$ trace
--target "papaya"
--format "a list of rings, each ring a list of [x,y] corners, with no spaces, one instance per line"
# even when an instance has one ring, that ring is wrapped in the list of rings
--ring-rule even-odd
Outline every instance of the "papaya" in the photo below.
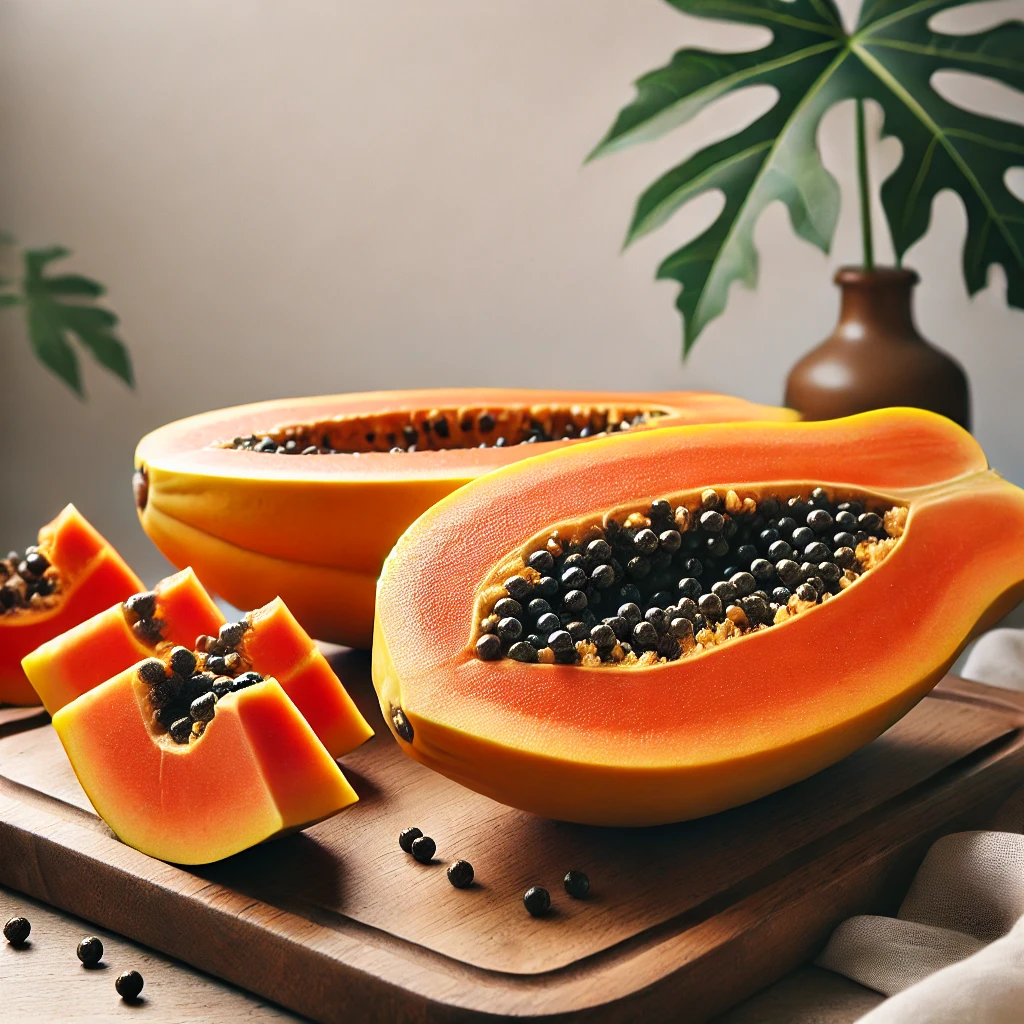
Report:
[[[128,667],[162,649],[177,645],[191,645],[198,635],[216,634],[224,623],[224,617],[197,579],[191,567],[163,579],[150,591],[139,592],[93,616],[41,645],[22,659],[24,673],[47,711],[52,715],[67,703]]]
[[[386,561],[378,588],[372,674],[385,719],[406,755],[497,801],[551,818],[598,825],[639,826],[685,820],[740,805],[811,775],[881,734],[927,693],[970,639],[1024,597],[1024,492],[997,476],[972,436],[941,416],[914,409],[888,409],[837,420],[671,428],[602,439],[503,468],[444,498],[411,526]]]
[[[247,614],[239,622],[227,623],[190,568],[162,580],[154,589],[108,609],[38,648],[23,660],[25,673],[51,715],[83,694],[136,664],[146,664],[156,677],[149,708],[155,729],[171,733],[181,742],[188,742],[193,724],[189,710],[195,700],[213,695],[214,700],[273,676],[333,757],[343,756],[374,734],[326,660],[280,599]],[[181,733],[173,732],[174,723],[180,723]]]
[[[183,745],[153,723],[150,711],[151,684],[139,673],[144,661],[84,693],[57,711],[52,722],[83,788],[98,813],[123,842],[151,856],[183,865],[213,862],[280,835],[295,831],[335,813],[358,799],[336,763],[278,682],[271,677],[220,697],[202,732]]]
[[[163,426],[140,440],[135,456],[134,491],[141,525],[160,550],[177,566],[192,565],[206,585],[238,607],[254,607],[280,594],[307,631],[320,639],[365,648],[371,645],[375,585],[384,559],[402,532],[418,515],[454,489],[488,471],[604,433],[636,432],[671,424],[795,419],[796,413],[720,395],[692,392],[639,394],[457,389],[368,393],[265,402],[206,413]]]
[[[68,504],[56,518],[39,530],[37,543],[27,548],[23,555],[13,551],[0,562],[0,704],[34,705],[40,700],[22,670],[22,658],[43,643],[107,607],[143,589],[143,585],[121,557],[73,505]]]

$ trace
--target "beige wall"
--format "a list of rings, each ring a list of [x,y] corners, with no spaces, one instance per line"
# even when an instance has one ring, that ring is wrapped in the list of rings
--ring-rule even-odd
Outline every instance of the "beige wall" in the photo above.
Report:
[[[756,293],[735,288],[727,314],[707,330],[687,365],[682,364],[673,286],[652,281],[657,261],[712,215],[717,201],[709,197],[624,255],[618,252],[634,199],[641,187],[704,141],[752,116],[760,97],[737,97],[675,137],[583,168],[582,159],[632,92],[628,82],[687,43],[726,43],[728,31],[682,17],[656,0],[6,0],[0,8],[0,220],[31,244],[59,240],[78,250],[77,266],[109,283],[140,377],[135,394],[88,366],[89,404],[80,404],[32,360],[16,320],[7,314],[0,328],[2,467],[0,543],[21,544],[69,498],[113,536],[144,574],[155,575],[160,563],[135,524],[129,484],[133,446],[140,434],[165,421],[206,408],[273,396],[372,388],[464,384],[712,388],[777,402],[788,366],[829,330],[835,314],[831,271],[859,254],[851,187],[851,110],[836,109],[822,127],[824,158],[841,180],[846,205],[832,258],[793,238],[781,207],[772,207],[760,223],[761,287]],[[962,360],[973,380],[977,431],[994,464],[1024,483],[1024,449],[1019,442],[1024,359],[1024,313],[1004,308],[1002,278],[971,302],[957,271],[965,220],[956,199],[945,195],[936,205],[936,225],[908,260],[923,273],[918,315],[923,331]],[[973,90],[976,96],[1023,120],[1022,103],[1006,90]],[[894,163],[899,148],[890,143],[876,151],[876,173]],[[1022,3],[1011,0],[1000,9],[1021,16]]]

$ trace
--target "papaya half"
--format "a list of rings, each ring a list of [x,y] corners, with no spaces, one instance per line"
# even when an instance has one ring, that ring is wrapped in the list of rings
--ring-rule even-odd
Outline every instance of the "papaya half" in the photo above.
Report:
[[[888,409],[828,422],[780,422],[672,428],[607,438],[497,470],[440,501],[412,525],[385,562],[378,589],[372,673],[385,718],[405,753],[460,783],[506,804],[552,818],[592,824],[637,826],[685,820],[741,804],[812,775],[879,735],[929,692],[971,637],[1024,597],[1024,492],[997,476],[971,436],[945,418],[913,409]]]
[[[254,607],[280,594],[307,631],[321,639],[365,648],[371,644],[375,586],[384,558],[403,531],[418,515],[459,486],[488,471],[604,433],[634,432],[672,424],[796,418],[793,412],[715,394],[678,392],[641,394],[457,389],[356,394],[266,402],[216,411],[169,424],[143,437],[136,450],[134,488],[141,525],[160,550],[177,566],[192,565],[206,585],[238,607]]]
[[[68,504],[54,520],[39,530],[37,543],[21,554],[13,552],[0,561],[0,703],[31,705],[40,701],[22,670],[21,660],[39,645],[111,605],[143,589],[143,585],[121,557],[73,505]]]

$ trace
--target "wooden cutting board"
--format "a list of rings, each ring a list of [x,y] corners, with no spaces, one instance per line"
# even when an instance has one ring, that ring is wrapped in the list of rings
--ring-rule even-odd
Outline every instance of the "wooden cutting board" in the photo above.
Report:
[[[343,651],[331,657],[378,733],[342,763],[362,800],[351,809],[302,833],[196,870],[167,865],[123,846],[93,813],[44,714],[24,709],[0,710],[0,882],[156,948],[319,1021],[456,1021],[518,1017],[592,1021],[702,1020],[734,1004],[814,955],[835,924],[852,913],[892,911],[931,840],[946,832],[978,826],[998,803],[1024,782],[1024,696],[949,678],[905,718],[871,745],[809,780],[744,807],[699,821],[639,830],[586,827],[537,819],[466,790],[403,756],[380,720],[365,656]],[[397,847],[398,832],[414,824],[437,841],[438,862],[420,866]],[[537,883],[551,890],[554,911],[544,919],[531,919],[521,904],[522,892]],[[447,861],[470,859],[479,882],[467,891],[454,890],[444,876]],[[594,890],[585,902],[569,899],[560,882],[569,868],[587,871]],[[225,777],[209,797],[231,801],[231,779]]]

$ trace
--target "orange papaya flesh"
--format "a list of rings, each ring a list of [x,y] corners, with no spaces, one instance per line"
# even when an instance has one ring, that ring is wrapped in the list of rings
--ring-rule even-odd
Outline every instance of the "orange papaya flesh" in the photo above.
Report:
[[[22,560],[6,559],[0,562],[0,703],[32,705],[40,701],[22,668],[22,659],[40,645],[112,604],[123,601],[144,586],[113,548],[87,521],[73,505],[67,505],[56,518],[39,531],[38,542],[27,553],[24,577],[18,568]],[[32,561],[41,566],[40,558],[48,565],[40,574],[31,572]]]
[[[223,615],[206,592],[190,567],[161,580],[150,592],[141,592],[93,616],[43,644],[21,660],[24,672],[47,711],[52,715],[67,703],[139,661],[179,645],[191,647],[199,635],[217,634],[225,620]],[[138,614],[141,608],[149,613],[145,616]]]
[[[182,746],[151,726],[147,686],[133,666],[61,707],[52,720],[79,780],[98,813],[124,842],[153,857],[183,865],[213,862],[284,833],[295,831],[331,815],[359,799],[339,768],[277,681],[270,679],[226,696],[217,703],[217,713],[200,737]],[[214,796],[230,778],[231,800],[225,801]]]
[[[640,430],[685,423],[793,419],[795,413],[726,396],[691,392],[638,394],[458,389],[357,394],[268,402],[216,411],[169,424],[144,437],[136,450],[135,493],[141,524],[158,548],[176,565],[191,564],[209,587],[239,607],[254,607],[280,594],[311,635],[361,648],[371,646],[375,585],[383,560],[405,528],[424,510],[472,478],[530,456],[578,444],[583,431]],[[316,447],[316,456],[265,453],[243,447],[250,438],[269,438],[300,451]]]
[[[918,410],[892,409],[829,422],[742,424],[672,429],[601,440],[497,471],[445,499],[414,523],[385,564],[378,591],[372,673],[385,717],[407,755],[503,803],[557,819],[604,825],[648,825],[692,818],[741,804],[799,780],[835,762],[884,731],[928,692],[972,636],[1024,596],[1024,492],[997,477],[972,437],[949,421]],[[867,507],[895,509],[893,535],[873,538],[885,557],[865,559],[857,579],[826,600],[791,609],[779,620],[724,641],[703,643],[652,664],[538,663],[481,660],[475,649],[496,578],[529,577],[523,561],[558,523],[569,546],[587,540],[587,526],[663,498],[697,509],[706,488],[756,502],[773,495],[808,497],[819,486],[829,499],[858,495]]]

